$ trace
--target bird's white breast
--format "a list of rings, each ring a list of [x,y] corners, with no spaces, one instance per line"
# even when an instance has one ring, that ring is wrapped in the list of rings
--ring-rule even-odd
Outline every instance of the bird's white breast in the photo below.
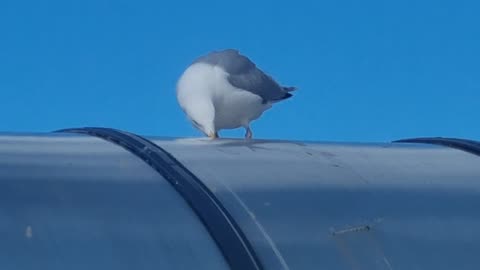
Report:
[[[177,94],[179,102],[182,108],[188,113],[188,106],[195,106],[195,100],[199,98],[208,98],[214,106],[215,110],[215,126],[217,130],[235,128],[248,125],[250,121],[257,119],[266,110],[271,107],[271,104],[262,104],[262,98],[250,92],[235,87],[230,84],[227,79],[228,74],[221,68],[202,63],[198,63],[189,67],[180,78],[177,89]]]

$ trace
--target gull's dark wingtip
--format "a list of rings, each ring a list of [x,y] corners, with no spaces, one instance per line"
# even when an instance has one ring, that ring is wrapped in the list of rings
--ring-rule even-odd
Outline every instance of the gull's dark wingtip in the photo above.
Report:
[[[269,100],[263,99],[262,104],[265,104],[271,102],[271,103],[275,103],[289,98],[293,96],[292,94],[287,92],[286,94],[281,97],[273,100]]]
[[[282,100],[287,99],[293,96],[293,94],[287,93],[286,93],[284,97],[283,96]]]

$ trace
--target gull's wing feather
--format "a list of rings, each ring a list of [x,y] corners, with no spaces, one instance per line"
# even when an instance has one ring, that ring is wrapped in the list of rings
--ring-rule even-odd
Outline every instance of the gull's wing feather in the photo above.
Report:
[[[213,52],[197,59],[195,62],[200,62],[218,66],[224,69],[228,75],[228,81],[235,87],[248,91],[261,97],[266,102],[273,102],[285,99],[293,95],[287,92],[294,91],[295,87],[281,87],[276,81],[259,69],[256,66],[252,61],[245,56],[241,55],[237,50],[228,49],[217,52]]]

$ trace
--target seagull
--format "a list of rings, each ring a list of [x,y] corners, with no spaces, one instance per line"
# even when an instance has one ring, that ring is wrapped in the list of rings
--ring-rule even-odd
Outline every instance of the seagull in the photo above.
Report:
[[[191,63],[179,78],[176,88],[177,99],[180,106],[194,126],[207,136],[214,139],[219,137],[218,132],[223,129],[233,129],[241,127],[245,128],[245,139],[251,139],[253,135],[250,125],[252,121],[257,119],[275,103],[292,97],[291,92],[297,88],[282,86],[271,77],[259,69],[250,59],[234,49],[226,49],[219,51],[214,51],[199,57]]]

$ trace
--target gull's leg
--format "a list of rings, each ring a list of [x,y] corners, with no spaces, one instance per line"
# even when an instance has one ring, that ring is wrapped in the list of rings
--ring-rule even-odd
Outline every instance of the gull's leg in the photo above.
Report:
[[[247,127],[245,127],[246,132],[245,135],[245,139],[252,139],[253,134],[251,129],[248,125]]]
[[[209,133],[208,136],[209,138],[214,139],[219,138],[218,133],[219,132],[211,132],[213,133]]]

